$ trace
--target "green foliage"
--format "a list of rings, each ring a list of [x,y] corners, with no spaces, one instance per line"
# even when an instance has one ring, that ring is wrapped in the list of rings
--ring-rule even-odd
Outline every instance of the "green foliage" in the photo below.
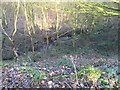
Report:
[[[38,82],[46,78],[47,76],[45,73],[39,70],[34,69],[30,67],[24,66],[22,66],[21,69],[22,72],[27,72],[32,76],[34,81]]]
[[[9,67],[11,66],[7,63],[0,63],[0,68],[5,67]]]
[[[57,77],[57,78],[62,79],[69,77],[66,75],[60,75],[58,76]]]
[[[116,81],[118,82],[119,85],[120,83],[120,79],[119,77]]]
[[[69,66],[67,67],[73,68],[73,65],[68,58],[62,57],[60,63],[59,61],[58,66]]]
[[[35,81],[39,81],[46,78],[46,74],[43,72],[42,72],[35,70],[36,71],[31,71],[32,76],[33,74],[33,78]]]
[[[93,81],[94,82],[99,79],[102,73],[100,70],[93,67],[89,67],[87,68],[82,70],[78,72],[78,78],[81,79],[86,76],[88,79]],[[75,77],[75,74],[72,76]]]
[[[108,79],[100,79],[100,82],[104,85],[108,85],[109,83]]]

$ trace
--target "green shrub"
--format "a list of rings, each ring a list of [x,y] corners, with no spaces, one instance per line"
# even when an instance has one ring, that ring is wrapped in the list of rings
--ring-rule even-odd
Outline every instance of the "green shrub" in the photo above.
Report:
[[[92,80],[94,84],[100,77],[102,73],[101,71],[93,67],[88,67],[78,72],[78,78],[81,79],[85,77],[87,77],[91,82]],[[73,78],[75,78],[75,74],[74,73]]]

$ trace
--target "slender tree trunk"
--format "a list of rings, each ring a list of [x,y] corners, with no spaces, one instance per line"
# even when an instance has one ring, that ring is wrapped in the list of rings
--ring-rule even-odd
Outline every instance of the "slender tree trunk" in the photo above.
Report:
[[[18,59],[18,56],[17,51],[14,46],[14,37],[17,31],[17,23],[19,11],[20,7],[20,3],[19,0],[18,0],[16,12],[14,20],[14,31],[12,33],[12,45],[13,51],[17,59]]]

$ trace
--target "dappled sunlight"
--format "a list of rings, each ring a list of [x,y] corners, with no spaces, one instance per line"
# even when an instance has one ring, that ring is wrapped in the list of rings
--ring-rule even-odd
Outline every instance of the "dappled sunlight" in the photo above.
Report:
[[[118,6],[120,3],[118,2],[84,2],[80,1],[76,2],[58,2],[60,1],[52,2],[22,2],[18,0],[18,2],[13,2],[5,3],[5,2],[1,4],[2,8],[2,21],[1,25],[2,35],[2,61],[0,64],[0,71],[2,68],[2,87],[5,88],[87,88],[91,89],[93,88],[97,89],[106,88],[104,89],[110,88],[114,88],[116,89],[120,87],[120,81],[118,77],[120,73],[118,70],[118,30],[119,18],[120,14]]]

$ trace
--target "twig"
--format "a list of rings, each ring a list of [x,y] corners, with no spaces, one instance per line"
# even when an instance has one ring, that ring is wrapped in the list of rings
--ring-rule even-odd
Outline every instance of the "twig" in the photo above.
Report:
[[[65,81],[64,81],[67,85],[69,88],[73,88]]]
[[[75,72],[76,76],[76,85],[78,85],[78,76],[76,66],[74,62],[74,59],[71,55],[71,60],[74,67]]]

